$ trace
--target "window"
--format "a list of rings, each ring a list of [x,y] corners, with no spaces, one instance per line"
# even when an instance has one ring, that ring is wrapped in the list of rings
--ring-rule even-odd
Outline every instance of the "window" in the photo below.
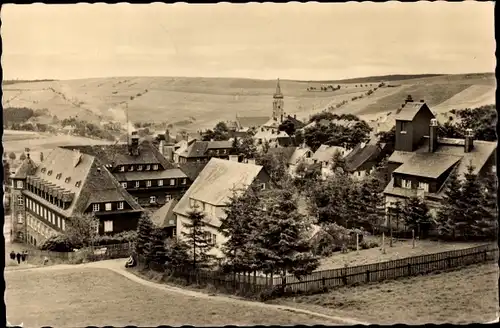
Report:
[[[49,170],[47,173],[48,176],[51,176],[53,172],[52,170]]]
[[[172,198],[172,196],[171,195],[167,193],[165,196],[165,201],[167,202],[171,200]]]
[[[163,186],[163,180],[158,180],[158,186]]]
[[[143,169],[143,165],[138,165],[137,171],[138,169],[138,171],[142,171]]]
[[[151,180],[149,180],[146,182],[146,186],[148,187],[151,187],[152,183]]]
[[[107,211],[111,211],[112,209],[112,207],[111,203],[106,203],[105,206],[105,210]]]
[[[175,179],[170,179],[170,185],[173,186],[175,185]]]
[[[44,208],[43,211],[43,216],[46,220],[48,217],[48,213],[47,209]]]
[[[146,169],[147,171],[150,170],[150,165],[146,165]]]
[[[429,184],[427,183],[419,182],[419,189],[423,189],[425,192],[429,192]]]
[[[18,180],[17,182],[16,180],[16,184],[18,189],[22,189],[23,187],[23,182]]]
[[[411,189],[411,181],[409,180],[402,179],[402,187],[404,188]]]
[[[401,124],[401,133],[406,133],[407,131],[407,122],[402,121]]]
[[[23,196],[19,195],[18,197],[17,195],[17,202],[19,206],[21,206],[25,203],[24,202]]]
[[[123,210],[124,208],[124,202],[119,202],[118,205],[118,210]]]
[[[46,168],[42,168],[41,171],[41,173],[45,173],[46,172]]]
[[[195,207],[195,203],[194,199],[190,199],[189,202],[190,200],[190,206],[191,208]]]
[[[132,165],[129,166],[129,171],[134,171],[134,166]]]
[[[125,167],[124,166],[120,166],[119,170],[120,172],[124,172],[125,171]]]
[[[135,188],[139,188],[140,187],[140,183],[141,182],[137,181],[135,183]]]
[[[113,230],[113,221],[109,220],[108,221],[104,221],[104,232],[112,232]]]
[[[65,230],[65,220],[63,219],[61,219],[61,227],[64,232]]]
[[[182,180],[182,184],[185,185],[187,182],[186,178],[183,178]]]
[[[156,203],[156,196],[150,196],[150,203]]]
[[[264,190],[266,189],[266,184],[264,183],[261,184],[261,189]]]
[[[217,238],[216,234],[212,234],[212,245],[216,245],[216,236]]]
[[[138,197],[134,197],[134,199],[138,204],[139,202],[139,198]]]
[[[76,187],[80,187],[81,185],[81,181],[77,181],[75,184]]]
[[[55,222],[54,218],[54,214],[52,211],[50,214],[50,221],[53,225]]]
[[[56,176],[56,180],[57,178],[59,180],[62,176],[61,172],[60,174],[59,172]]]
[[[93,212],[98,212],[100,209],[100,204],[93,204]]]
[[[122,187],[126,189],[128,185],[127,186],[127,182],[123,182],[121,183]]]
[[[19,212],[17,216],[18,222],[19,223],[23,223],[23,220],[21,212],[20,214]]]
[[[158,165],[156,164],[154,165],[153,166],[153,170],[158,170]]]
[[[67,177],[65,180],[66,183],[69,183],[71,179],[70,177]]]

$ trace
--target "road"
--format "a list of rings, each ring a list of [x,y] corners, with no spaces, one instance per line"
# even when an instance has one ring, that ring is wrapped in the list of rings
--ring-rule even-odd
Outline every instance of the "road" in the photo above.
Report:
[[[142,279],[124,268],[125,259],[95,262],[79,265],[58,265],[41,268],[6,270],[5,277],[7,284],[6,301],[9,319],[15,323],[22,320],[33,311],[31,316],[38,316],[38,321],[31,321],[31,324],[39,325],[65,326],[69,320],[80,325],[101,325],[110,324],[123,326],[131,324],[145,326],[167,324],[171,325],[190,324],[196,325],[263,324],[316,324],[339,325],[367,324],[355,320],[331,316],[291,307],[250,301],[231,296],[211,295],[191,290],[179,288]],[[89,318],[87,312],[102,311],[104,305],[106,310],[105,317],[95,314]],[[25,306],[26,313],[9,308],[9,304]],[[48,306],[43,303],[49,297],[58,301]],[[21,291],[14,288],[22,283]],[[92,301],[99,299],[100,305]],[[48,287],[52,283],[55,287]],[[186,307],[190,308],[186,314]]]

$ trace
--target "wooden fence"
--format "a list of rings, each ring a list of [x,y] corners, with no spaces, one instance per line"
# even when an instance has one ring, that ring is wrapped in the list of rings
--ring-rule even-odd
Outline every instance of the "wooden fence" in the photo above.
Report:
[[[200,285],[211,285],[221,292],[236,293],[243,295],[250,293],[255,294],[270,289],[274,286],[284,285],[286,294],[319,292],[320,291],[337,287],[380,281],[424,274],[480,263],[498,261],[498,248],[493,245],[483,245],[476,247],[411,257],[390,261],[358,266],[313,272],[313,273],[299,279],[291,275],[269,278],[254,274],[245,275],[225,274],[213,271],[176,270],[155,262],[149,264],[150,269],[167,275],[167,280],[176,280],[179,284],[189,285],[193,284]],[[143,258],[139,256],[138,265],[143,267],[145,262]]]
[[[28,251],[27,262],[31,264],[40,264],[44,262],[45,257],[52,263],[74,263],[88,261],[96,261],[110,259],[122,258],[130,256],[134,245],[133,243],[122,243],[120,244],[116,244],[83,248],[73,252],[58,252],[32,249]]]

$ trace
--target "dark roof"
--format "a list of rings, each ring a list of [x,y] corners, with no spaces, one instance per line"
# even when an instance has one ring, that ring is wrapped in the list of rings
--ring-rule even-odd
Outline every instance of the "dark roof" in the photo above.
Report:
[[[43,184],[52,186],[56,188],[62,189],[73,195],[73,199],[70,206],[65,210],[57,208],[58,212],[70,218],[75,213],[81,213],[85,211],[91,203],[98,202],[123,201],[128,203],[133,210],[143,210],[139,205],[126,191],[106,168],[106,167],[93,156],[75,151],[59,147],[51,151],[29,179],[40,180]],[[53,205],[41,198],[40,199],[46,206]]]
[[[12,177],[12,178],[21,179],[25,179],[28,175],[32,175],[36,170],[37,165],[36,164],[31,158],[27,157],[17,169]]]
[[[407,175],[434,178],[434,179],[439,177],[454,165],[460,161],[462,157],[450,155],[434,153],[415,153],[406,161],[393,172]]]
[[[180,163],[179,165],[180,171],[181,169],[184,174],[186,174],[191,181],[195,181],[195,180],[206,165],[208,163]]]
[[[367,143],[361,143],[356,146],[345,158],[345,160],[347,171],[352,172],[357,170],[361,166],[366,163],[377,159],[381,153],[380,147],[375,144]]]
[[[124,172],[120,172],[114,173],[114,175],[118,181],[127,181],[150,180],[166,179],[175,178],[185,178],[189,177],[185,174],[178,168],[173,168],[165,170],[157,171],[142,171]]]
[[[236,119],[240,127],[245,128],[259,127],[269,121],[270,117],[264,116],[256,116],[254,117],[237,117]]]
[[[94,156],[99,159],[100,162],[106,165],[113,165],[114,168],[119,165],[142,164],[158,164],[164,168],[162,169],[174,168],[174,165],[167,160],[159,151],[155,146],[148,142],[142,142],[139,146],[139,156],[130,155],[127,144],[80,146],[63,146],[60,148],[80,150],[83,153]]]
[[[151,215],[151,219],[154,225],[159,228],[172,227],[176,226],[176,217],[173,210],[179,201],[175,199],[172,199],[165,204],[156,211]]]
[[[285,159],[287,164],[292,157],[297,147],[281,147],[279,148],[270,148],[268,149],[268,153],[272,154]]]
[[[404,107],[398,112],[397,113],[395,119],[398,120],[408,121],[412,121],[416,115],[423,107],[427,107],[427,105],[423,102],[409,102],[404,105]]]
[[[208,150],[211,149],[227,149],[232,148],[232,141],[226,140],[228,141],[195,141],[190,144],[185,151],[178,155],[183,157],[194,158],[201,157],[205,157]]]
[[[304,127],[306,125],[303,122],[290,115],[287,115],[286,119],[284,120],[288,120],[292,122],[295,128],[296,129],[300,129]]]

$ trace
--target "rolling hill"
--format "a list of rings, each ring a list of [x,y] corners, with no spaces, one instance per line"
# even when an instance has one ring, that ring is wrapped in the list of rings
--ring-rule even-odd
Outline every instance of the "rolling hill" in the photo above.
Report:
[[[125,108],[128,108],[130,121],[138,122],[166,122],[190,131],[213,127],[217,121],[234,119],[237,114],[241,116],[254,116],[271,115],[273,95],[277,81],[236,78],[135,77],[114,77],[59,81],[22,81],[3,85],[3,107],[26,107],[34,109],[48,109],[51,115],[56,115],[59,119],[75,117],[92,122],[101,122],[107,120],[125,122]],[[438,112],[445,112],[451,109],[476,106],[495,103],[495,91],[496,83],[494,73],[479,74],[400,76],[367,77],[341,81],[321,82],[293,81],[285,80],[281,81],[281,87],[285,97],[285,111],[290,114],[296,114],[298,118],[307,118],[311,113],[330,108],[337,113],[351,113],[359,115],[368,120],[377,120],[382,117],[390,116],[402,103],[407,95],[411,94],[413,98],[426,100],[432,109]],[[324,92],[318,91],[307,91],[308,86],[317,88],[333,83],[341,86],[341,90]],[[365,94],[385,79],[390,80],[391,87],[378,88],[370,95]]]

